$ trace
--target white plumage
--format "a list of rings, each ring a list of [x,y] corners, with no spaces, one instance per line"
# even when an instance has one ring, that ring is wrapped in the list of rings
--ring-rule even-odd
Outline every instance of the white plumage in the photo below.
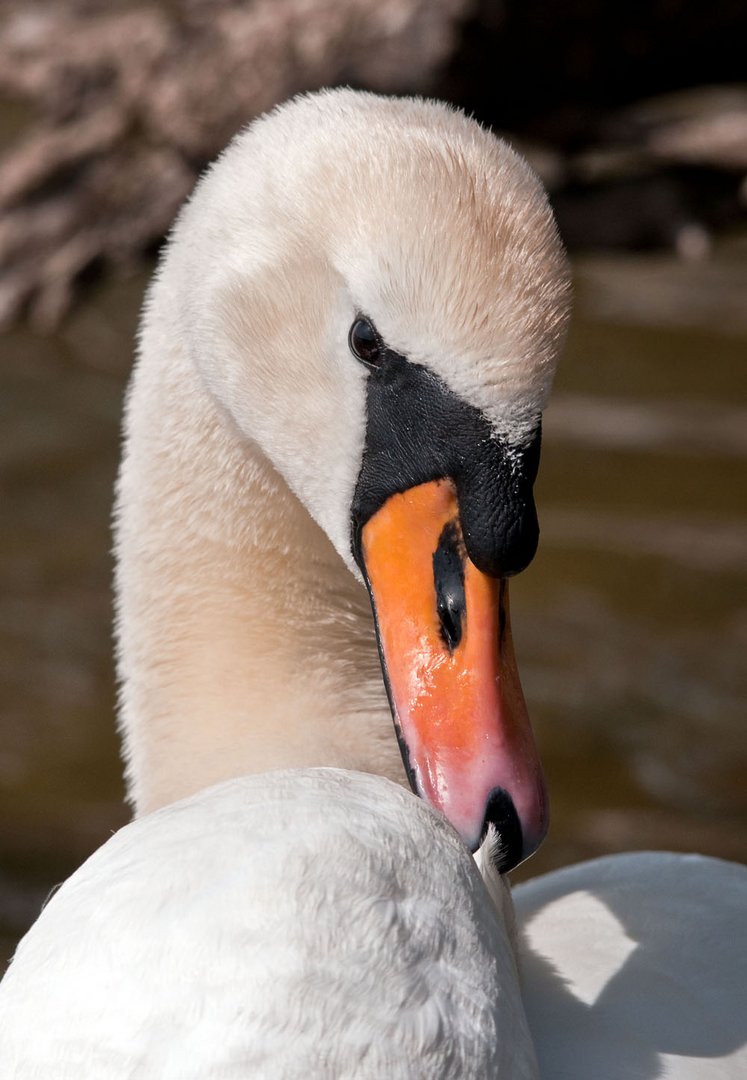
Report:
[[[508,1077],[527,1080],[537,1074],[518,987],[511,931],[496,915],[471,857],[448,825],[420,800],[381,777],[335,770],[269,773],[226,782],[124,827],[57,892],[21,945],[0,990],[0,1056],[2,1080],[297,1080],[353,1077],[367,1080]]]
[[[0,1058],[3,1080],[354,1080],[537,1080],[738,1080],[747,1071],[746,949],[747,869],[713,859],[653,853],[609,857],[546,875],[513,890],[522,938],[518,943],[508,886],[488,868],[486,888],[471,857],[448,825],[421,801],[380,776],[325,769],[271,773],[230,780],[138,820],[120,831],[55,894],[21,945],[0,989]]]
[[[747,868],[704,856],[643,851],[601,858],[538,877],[514,889],[515,910],[527,945],[523,951],[524,1001],[544,1080],[737,1080],[747,1074]]]

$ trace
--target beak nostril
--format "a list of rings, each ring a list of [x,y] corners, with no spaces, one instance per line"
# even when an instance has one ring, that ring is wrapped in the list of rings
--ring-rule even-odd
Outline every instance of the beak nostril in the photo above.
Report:
[[[436,599],[436,608],[440,625],[441,637],[451,653],[457,648],[462,638],[464,621],[466,617],[466,600],[464,582],[464,563],[466,555],[457,521],[451,521],[443,528],[433,559],[433,570]]]
[[[451,652],[460,644],[462,633],[462,609],[459,604],[459,598],[451,594],[444,596],[439,596],[437,604],[437,610],[441,626],[441,634],[447,646]]]

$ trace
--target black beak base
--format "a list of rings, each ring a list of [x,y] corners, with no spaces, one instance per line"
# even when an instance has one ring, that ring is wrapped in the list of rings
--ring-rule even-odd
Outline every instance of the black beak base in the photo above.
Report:
[[[539,464],[541,433],[539,416],[532,438],[521,446],[511,446],[496,436],[484,414],[462,400],[433,373],[388,349],[383,363],[369,374],[367,394],[368,417],[364,455],[352,505],[352,553],[363,571],[360,538],[362,527],[390,496],[435,479],[451,478],[456,484],[464,541],[470,558],[481,571],[495,577],[508,577],[526,568],[536,552],[539,531],[532,489]]]

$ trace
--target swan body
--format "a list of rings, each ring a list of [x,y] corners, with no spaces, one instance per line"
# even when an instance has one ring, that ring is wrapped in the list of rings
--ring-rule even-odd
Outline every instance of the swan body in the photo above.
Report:
[[[381,777],[332,769],[270,773],[229,780],[129,824],[88,860],[52,898],[22,943],[0,987],[0,1058],[3,1080],[289,1080],[301,1077],[422,1080],[649,1080],[739,1080],[747,1071],[747,1013],[745,1009],[747,869],[713,859],[657,853],[611,856],[548,874],[515,888],[517,932],[508,885],[487,859],[485,881],[451,827],[421,800]]]
[[[21,945],[0,988],[0,1058],[3,1080],[262,1080],[349,1078],[428,1080],[451,1077],[529,1080],[538,1074],[519,989],[507,890],[503,888],[507,918],[498,918],[474,863],[452,829],[420,800],[381,777],[326,769],[270,773],[227,781],[127,825],[87,861],[54,895]]]
[[[716,1080],[734,1080],[747,1075],[747,867],[704,856],[654,852],[611,855],[550,873],[513,888],[513,897],[523,941],[521,960],[525,1005],[543,1080]]]

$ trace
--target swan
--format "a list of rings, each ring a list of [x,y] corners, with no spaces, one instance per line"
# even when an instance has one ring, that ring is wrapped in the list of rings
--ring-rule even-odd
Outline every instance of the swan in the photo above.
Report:
[[[406,783],[449,821],[469,849],[476,849],[491,893],[505,915],[505,890],[498,878],[536,850],[548,827],[547,793],[516,670],[509,620],[507,579],[531,561],[539,535],[532,488],[538,465],[542,417],[569,318],[569,268],[545,194],[530,169],[508,146],[447,105],[339,90],[300,97],[251,125],[208,171],[176,224],[148,298],[127,409],[124,456],[118,489],[116,549],[120,715],[130,801],[140,815],[222,781],[275,769],[335,766]],[[743,940],[735,912],[745,905],[744,870],[719,863],[656,854],[595,863],[515,890],[526,942],[524,999],[545,1077],[653,1077],[660,1065],[673,1076],[741,1076],[745,1063],[739,975],[728,943]],[[589,1034],[599,1019],[599,1032],[619,1026],[605,1057],[603,1036]],[[597,974],[593,999],[583,968],[586,956]],[[626,992],[605,993],[605,973]],[[619,959],[632,941],[654,942]]]
[[[535,851],[548,828],[545,784],[516,669],[509,620],[507,579],[531,561],[539,536],[532,490],[538,463],[542,413],[563,339],[570,305],[567,262],[544,191],[524,160],[475,122],[441,103],[338,90],[299,97],[250,125],[210,168],[176,222],[145,305],[136,368],[129,392],[116,515],[118,656],[121,691],[120,719],[129,796],[136,813],[144,813],[234,776],[289,767],[333,766],[376,773],[410,786],[447,817],[473,851],[493,826],[503,841],[496,857],[505,871]]]
[[[136,373],[130,390],[117,513],[118,640],[122,729],[133,821],[96,853],[51,900],[21,945],[0,988],[0,1063],[13,1080],[221,1078],[319,1076],[609,1080],[744,1076],[744,918],[747,870],[711,860],[656,854],[598,860],[517,887],[518,933],[504,873],[536,849],[548,824],[545,788],[512,654],[506,580],[530,561],[538,538],[532,491],[539,453],[540,421],[568,316],[567,266],[544,195],[527,167],[506,146],[445,105],[338,91],[298,99],[249,127],[211,169],[178,220],[147,301]]]
[[[513,888],[513,898],[522,940],[520,951],[526,1013],[543,1080],[736,1080],[747,1075],[747,867],[709,857],[663,852],[635,852],[602,857],[540,876]]]
[[[747,1070],[747,1012],[744,1007],[747,869],[713,859],[657,853],[612,856],[554,872],[514,888],[518,931],[506,878],[487,857],[482,872],[450,825],[423,801],[383,777],[335,769],[307,769],[256,774],[228,780],[137,819],[119,831],[57,891],[20,945],[0,988],[0,1058],[3,1080],[291,1080],[299,1078],[374,1080],[654,1080],[738,1080]]]
[[[274,771],[228,780],[140,818],[121,829],[57,891],[19,947],[0,988],[0,1072],[5,1080],[288,1080],[485,1078],[535,1080],[538,1069],[518,986],[510,905],[502,919],[492,904],[473,859],[449,825],[424,802],[383,777],[333,769]]]

